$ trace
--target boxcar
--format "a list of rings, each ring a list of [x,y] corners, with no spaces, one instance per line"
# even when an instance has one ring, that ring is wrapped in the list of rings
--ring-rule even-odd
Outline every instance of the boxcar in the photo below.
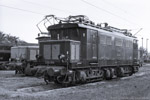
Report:
[[[39,53],[39,47],[37,46],[14,46],[16,47],[11,47],[11,59],[19,60],[34,61],[36,60],[36,55],[40,54]]]
[[[9,66],[11,69],[15,69],[16,70],[16,74],[19,73],[25,73],[25,69],[26,69],[28,64],[34,66],[32,65],[36,65],[37,63],[37,58],[39,54],[39,46],[13,46],[15,47],[11,47],[11,61],[9,62]]]

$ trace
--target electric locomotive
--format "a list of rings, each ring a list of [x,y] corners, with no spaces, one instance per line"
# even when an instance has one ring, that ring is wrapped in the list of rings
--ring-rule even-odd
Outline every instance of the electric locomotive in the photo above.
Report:
[[[95,23],[91,21],[85,15],[70,16],[66,18],[59,18],[53,15],[49,15],[45,17],[44,24],[48,31],[47,36],[42,38],[39,34],[38,41],[39,39],[39,55],[41,58],[41,62],[43,62],[43,66],[48,66],[45,72],[44,78],[46,82],[49,81],[53,81],[60,84],[73,84],[82,83],[101,80],[104,79],[111,79],[117,77],[121,77],[131,75],[138,71],[139,67],[138,60],[138,46],[137,39],[131,33],[124,29],[120,29],[110,26],[106,23],[99,24],[95,25]],[[50,25],[46,26],[50,21]]]

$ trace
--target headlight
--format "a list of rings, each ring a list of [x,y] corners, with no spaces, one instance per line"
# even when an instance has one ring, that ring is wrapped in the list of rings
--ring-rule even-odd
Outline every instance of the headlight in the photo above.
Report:
[[[68,73],[71,74],[74,72],[72,70],[68,70]]]
[[[54,72],[59,72],[59,70],[54,70]]]

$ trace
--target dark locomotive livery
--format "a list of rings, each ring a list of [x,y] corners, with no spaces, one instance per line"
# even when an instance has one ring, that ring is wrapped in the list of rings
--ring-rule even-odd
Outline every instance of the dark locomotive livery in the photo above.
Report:
[[[62,19],[58,18],[53,15],[45,16],[46,21],[55,20],[59,22],[57,24],[53,24],[47,27],[48,32],[48,37],[43,38],[38,36],[39,42],[39,56],[41,57],[41,61],[48,67],[45,73],[45,80],[54,81],[55,83],[66,84],[72,84],[96,81],[104,79],[111,79],[115,77],[122,77],[127,75],[131,75],[136,72],[137,72],[139,67],[138,62],[138,48],[137,39],[133,36],[127,30],[115,28],[110,26],[106,23],[96,25],[86,17],[82,15],[76,16],[70,16],[66,19]],[[44,25],[46,24],[48,22],[45,22]]]

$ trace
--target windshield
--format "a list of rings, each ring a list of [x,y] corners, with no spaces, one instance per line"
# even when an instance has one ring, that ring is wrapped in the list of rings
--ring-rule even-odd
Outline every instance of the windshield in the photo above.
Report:
[[[51,39],[57,40],[62,39],[76,39],[74,40],[78,39],[79,31],[79,29],[77,28],[72,28],[68,29],[59,29],[51,30],[50,33],[51,35]]]

